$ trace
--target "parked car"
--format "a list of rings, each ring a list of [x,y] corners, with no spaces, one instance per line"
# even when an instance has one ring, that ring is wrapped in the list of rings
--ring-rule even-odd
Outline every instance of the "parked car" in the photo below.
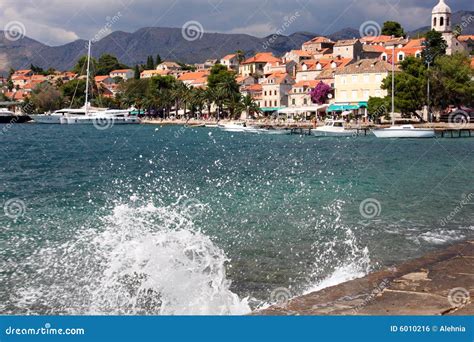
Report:
[[[467,107],[462,106],[458,107],[449,107],[440,117],[440,122],[453,123],[461,124],[468,123],[474,123],[474,109]]]

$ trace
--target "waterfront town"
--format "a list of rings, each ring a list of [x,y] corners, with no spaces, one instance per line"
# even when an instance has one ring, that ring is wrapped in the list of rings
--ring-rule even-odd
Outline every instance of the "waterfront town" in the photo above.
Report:
[[[471,121],[469,112],[472,102],[472,71],[474,67],[474,35],[462,35],[462,25],[470,25],[473,18],[466,18],[460,27],[452,25],[450,8],[443,0],[432,11],[431,30],[414,38],[408,36],[397,22],[386,22],[377,34],[358,38],[334,41],[320,35],[302,44],[301,49],[288,51],[280,57],[264,50],[249,56],[245,51],[240,51],[198,64],[191,65],[149,56],[146,64],[129,67],[121,64],[115,56],[105,55],[93,64],[99,72],[93,73],[94,105],[114,108],[134,108],[138,113],[161,118],[244,119],[284,115],[287,120],[323,119],[327,114],[335,114],[343,118],[367,121],[390,116],[391,73],[402,74],[396,80],[395,110],[404,117],[421,121],[439,121],[444,113],[455,107],[464,107],[468,114],[463,120]],[[27,105],[31,113],[51,112],[62,107],[79,107],[81,100],[73,102],[79,82],[85,83],[85,58],[82,57],[73,71],[44,70],[32,65],[29,69],[11,70],[9,76],[0,78],[2,100]],[[443,88],[443,77],[455,77],[448,74],[449,65],[465,65],[471,78],[458,87],[459,93],[448,99],[442,93],[452,94],[453,89]],[[144,82],[157,79],[158,90],[151,91]],[[416,79],[413,84],[403,84],[407,75]],[[431,100],[427,89],[430,76],[433,97]],[[424,69],[417,75],[409,74],[416,68]],[[412,86],[419,87],[415,93]],[[434,108],[430,114],[430,105]]]

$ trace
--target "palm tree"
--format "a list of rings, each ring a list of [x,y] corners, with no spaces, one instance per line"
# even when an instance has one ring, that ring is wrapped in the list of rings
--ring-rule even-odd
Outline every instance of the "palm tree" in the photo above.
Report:
[[[216,97],[216,96],[215,92],[213,88],[207,88],[205,91],[204,96],[205,100],[207,103],[208,115],[210,119],[211,116],[211,107],[213,102],[214,104]]]
[[[254,114],[257,114],[261,112],[261,109],[257,102],[249,95],[247,95],[243,97],[242,96],[241,103],[248,116],[253,117]]]
[[[245,59],[245,55],[244,51],[239,49],[239,50],[236,51],[237,58],[240,65]]]

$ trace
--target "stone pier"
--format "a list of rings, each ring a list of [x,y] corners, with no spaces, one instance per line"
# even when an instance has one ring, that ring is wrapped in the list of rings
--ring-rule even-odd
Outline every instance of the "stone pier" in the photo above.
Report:
[[[405,262],[397,266],[375,272],[361,278],[350,281],[299,297],[295,298],[284,304],[253,313],[255,315],[474,315],[474,241],[466,241],[435,252],[430,253],[420,258]]]

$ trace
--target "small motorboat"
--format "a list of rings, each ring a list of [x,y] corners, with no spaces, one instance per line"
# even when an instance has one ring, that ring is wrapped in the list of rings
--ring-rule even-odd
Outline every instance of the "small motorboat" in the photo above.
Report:
[[[25,123],[31,120],[30,116],[21,114],[16,114],[13,112],[5,108],[0,108],[0,124],[4,124]]]
[[[345,120],[327,120],[324,126],[318,127],[312,131],[311,129],[311,134],[315,136],[349,136],[357,134],[357,130],[348,128],[345,127]]]
[[[239,123],[233,123],[219,124],[218,127],[224,131],[231,132],[244,132],[246,128],[247,128],[245,123],[243,123],[237,122]]]

